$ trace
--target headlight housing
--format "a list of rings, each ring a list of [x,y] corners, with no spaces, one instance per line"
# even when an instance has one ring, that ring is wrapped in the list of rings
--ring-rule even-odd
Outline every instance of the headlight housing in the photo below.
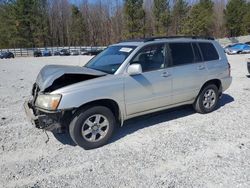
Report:
[[[36,100],[35,103],[36,106],[47,110],[56,110],[59,104],[61,99],[61,95],[59,94],[40,94],[42,95],[38,95]]]

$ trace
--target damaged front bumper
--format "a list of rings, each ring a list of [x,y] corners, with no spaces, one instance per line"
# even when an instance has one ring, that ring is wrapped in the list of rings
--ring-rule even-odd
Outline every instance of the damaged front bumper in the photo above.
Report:
[[[25,111],[26,115],[31,123],[37,128],[40,129],[42,129],[50,131],[57,130],[57,132],[61,132],[63,127],[62,125],[63,113],[64,112],[59,111],[47,112],[36,109],[37,108],[32,105],[32,101],[25,101],[24,106]]]

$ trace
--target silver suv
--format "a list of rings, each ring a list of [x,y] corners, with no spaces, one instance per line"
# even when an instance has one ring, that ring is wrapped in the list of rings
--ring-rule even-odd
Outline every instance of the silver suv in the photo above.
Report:
[[[191,37],[162,37],[160,38],[152,38],[118,43],[110,46],[101,53],[88,62],[84,67],[74,66],[50,65],[44,67],[40,72],[33,86],[32,93],[32,100],[25,102],[25,107],[26,113],[35,126],[38,128],[47,130],[68,131],[74,142],[85,149],[90,149],[99,147],[107,143],[118,126],[122,126],[124,121],[131,118],[142,115],[187,104],[193,104],[194,109],[199,113],[208,113],[216,109],[220,95],[230,86],[232,80],[230,73],[230,66],[223,49],[216,41],[211,38]]]

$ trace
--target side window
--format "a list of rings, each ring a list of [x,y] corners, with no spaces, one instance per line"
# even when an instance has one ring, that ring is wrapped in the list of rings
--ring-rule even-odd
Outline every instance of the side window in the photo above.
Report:
[[[210,61],[219,59],[219,56],[213,44],[211,43],[199,43],[200,48],[204,59],[204,61]]]
[[[196,43],[192,43],[194,54],[194,61],[197,62],[202,62],[202,57],[199,49]]]
[[[194,57],[193,50],[191,44],[192,43],[169,43],[170,55],[171,53],[172,58],[172,62],[173,66],[176,66],[186,64],[193,63],[194,61]]]
[[[153,45],[150,45],[143,48],[137,54],[133,59],[131,62],[131,64],[135,64],[136,63],[141,64],[143,73],[144,72],[151,71],[160,69],[165,68],[165,44],[157,44]]]

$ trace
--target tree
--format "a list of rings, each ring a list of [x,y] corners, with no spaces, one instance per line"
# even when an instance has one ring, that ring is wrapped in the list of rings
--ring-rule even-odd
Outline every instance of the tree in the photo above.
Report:
[[[112,43],[121,41],[122,39],[123,20],[123,9],[122,5],[121,5],[119,0],[116,0],[113,8],[110,20],[111,22],[111,41]]]
[[[130,38],[143,37],[145,34],[145,13],[143,7],[143,0],[125,0],[124,10],[125,16],[125,36],[126,38]]]
[[[17,46],[28,47],[32,47],[34,43],[34,29],[33,25],[34,21],[33,9],[35,2],[34,0],[31,1],[27,0],[17,0],[15,4],[13,6],[13,15],[16,22],[16,28],[17,34],[15,37],[16,42]]]
[[[214,14],[216,15],[216,19],[214,19],[213,35],[217,37],[225,37],[226,31],[225,27],[224,12],[226,6],[227,0],[214,0]]]
[[[188,3],[183,0],[175,0],[172,12],[172,25],[174,34],[176,35],[180,34],[183,29],[183,27],[184,21],[186,17],[189,10],[189,8]]]
[[[34,42],[33,46],[43,47],[44,46],[46,47],[49,43],[49,27],[48,8],[48,4],[47,0],[35,0],[32,9],[32,15],[34,15],[32,20],[32,24],[33,32]]]
[[[250,34],[250,10],[249,12],[250,8],[250,2],[248,2],[245,8],[245,13],[243,17],[243,30],[244,34]]]
[[[14,15],[13,5],[5,1],[6,2],[1,2],[0,7],[0,48],[9,48],[14,46],[15,48],[16,44],[16,40],[15,40],[17,35],[15,18]]]
[[[170,24],[170,14],[169,1],[163,0],[154,0],[153,11],[155,22],[155,34],[158,35],[167,35],[168,33],[168,28]]]
[[[213,2],[210,0],[200,0],[199,3],[196,4],[192,7],[190,12],[186,20],[185,21],[184,27],[182,32],[183,34],[192,35],[205,35],[207,36],[212,34],[213,26],[214,15],[213,14]]]
[[[225,17],[226,27],[228,31],[228,33],[230,37],[242,35],[243,33],[243,19],[245,12],[246,3],[245,0],[230,0],[227,5],[225,11]]]
[[[80,45],[85,43],[85,37],[84,37],[86,32],[85,27],[85,21],[82,14],[77,6],[73,5],[72,4],[71,16],[70,33],[70,45]]]

